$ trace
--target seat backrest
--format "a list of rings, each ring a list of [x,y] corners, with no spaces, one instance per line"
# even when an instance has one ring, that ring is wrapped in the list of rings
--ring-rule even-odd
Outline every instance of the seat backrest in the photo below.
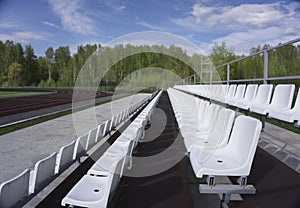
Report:
[[[215,95],[219,98],[224,99],[228,93],[229,87],[229,85],[225,84],[227,85],[221,85],[221,90],[219,95]]]
[[[194,116],[197,116],[199,123],[202,123],[200,122],[204,120],[202,119],[204,119],[207,112],[207,108],[209,104],[209,102],[204,100],[202,100],[198,108],[198,109],[197,115]]]
[[[229,86],[229,89],[227,94],[226,97],[233,97],[235,94],[236,89],[237,85],[233,84]]]
[[[120,119],[121,122],[125,120],[128,109],[126,109],[121,112],[122,115]]]
[[[257,90],[258,86],[257,84],[251,84],[247,85],[247,87],[245,93],[244,100],[250,101],[254,100]]]
[[[119,123],[120,118],[120,114],[117,114],[115,117],[114,123],[114,127],[116,127]]]
[[[115,167],[118,161],[124,158],[125,155],[120,153],[120,154],[105,152],[92,166],[88,171],[88,174],[91,175],[98,175],[100,174],[104,176],[109,175],[109,173],[113,173],[115,171]]]
[[[65,169],[73,162],[73,158],[75,146],[75,141],[74,141],[69,144],[62,147],[62,149],[61,147],[57,156],[56,167],[56,173],[60,172]]]
[[[207,112],[205,118],[204,124],[203,125],[205,128],[212,129],[213,125],[215,124],[218,113],[220,109],[220,106],[215,104],[211,104],[207,106]]]
[[[115,122],[117,121],[115,121],[117,117],[115,116],[113,116],[111,120],[110,127],[109,126],[109,131],[113,130],[115,127]]]
[[[299,87],[297,96],[293,109],[293,111],[299,113],[300,115],[300,89]]]
[[[32,193],[50,178],[55,175],[55,168],[57,153],[55,152],[49,156],[37,162],[34,167],[32,179],[32,186],[33,190],[31,190]]]
[[[248,173],[249,175],[251,167],[251,166],[254,156],[258,142],[261,131],[262,125],[261,121],[257,119],[247,116],[242,115],[237,117],[232,130],[228,144],[226,147],[232,155],[236,159],[238,163],[243,164],[247,167]]]
[[[96,138],[97,128],[96,128],[94,129],[93,129],[89,131],[87,140],[86,147],[85,149],[88,150],[93,147],[96,142]]]
[[[222,146],[228,143],[228,141],[231,130],[234,120],[235,113],[234,111],[230,109],[222,108],[219,112],[217,117],[216,122],[212,131],[208,137],[208,139],[207,139],[210,144],[208,145],[214,144],[217,146]]]
[[[88,133],[86,134],[85,134],[77,139],[75,143],[74,152],[73,159],[75,159],[85,154],[87,141],[88,137]]]
[[[241,84],[237,86],[236,92],[234,96],[235,99],[242,99],[244,95],[246,87],[246,85],[245,84]]]
[[[275,88],[272,100],[270,106],[270,107],[274,107],[279,109],[286,108],[291,108],[292,101],[294,93],[295,87],[295,85],[293,84],[280,84],[275,87]]]
[[[105,122],[104,133],[104,135],[106,135],[110,132],[111,128],[110,130],[112,119],[112,118],[108,120]]]
[[[260,104],[265,105],[270,103],[272,93],[273,85],[271,84],[263,84],[259,85],[256,96],[255,97],[254,103],[256,104]]]
[[[117,125],[121,123],[122,121],[122,113],[121,111],[118,115],[118,118],[116,122],[117,122]]]
[[[0,207],[3,208],[8,208],[12,207],[18,203],[21,200],[28,196],[29,192],[29,185],[30,171],[31,170],[27,169],[22,172],[22,173],[15,177],[5,182],[0,185]]]
[[[99,127],[99,130],[102,135],[101,137],[104,137],[105,133],[104,131],[105,129],[106,122],[102,123],[101,123]]]
[[[103,137],[103,129],[105,124],[103,123],[101,124],[99,124],[97,128],[96,137],[95,143],[96,142],[100,141]]]
[[[115,192],[119,184],[123,173],[123,169],[126,156],[123,157],[123,158],[118,161],[113,172],[112,181],[110,189],[110,193],[111,193]]]

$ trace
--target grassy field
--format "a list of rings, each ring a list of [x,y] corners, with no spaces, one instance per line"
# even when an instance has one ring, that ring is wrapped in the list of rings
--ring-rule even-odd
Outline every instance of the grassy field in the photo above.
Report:
[[[48,94],[52,92],[36,92],[20,91],[0,91],[0,99],[5,98],[19,97],[26,96],[33,96],[35,95]]]

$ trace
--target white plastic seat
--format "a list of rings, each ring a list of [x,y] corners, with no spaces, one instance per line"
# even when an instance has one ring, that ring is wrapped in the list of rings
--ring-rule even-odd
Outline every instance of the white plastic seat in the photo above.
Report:
[[[97,140],[96,136],[97,132],[97,128],[96,128],[94,129],[93,129],[89,131],[86,145],[85,149],[88,150],[94,146],[96,142],[96,138]]]
[[[98,125],[97,129],[96,138],[95,142],[99,142],[103,137],[103,128],[104,130],[105,123],[102,123]]]
[[[266,115],[271,111],[275,110],[280,111],[285,111],[291,108],[292,101],[295,87],[295,85],[284,84],[280,84],[275,87],[275,88],[272,100],[270,104],[268,105],[255,104],[251,106],[250,107],[250,111],[253,112],[257,113],[261,115]]]
[[[296,100],[293,108],[285,111],[271,110],[269,113],[269,117],[276,118],[276,119],[291,123],[292,123],[297,120],[300,121],[300,90],[299,88]]]
[[[34,168],[30,173],[29,192],[30,193],[34,193],[36,189],[38,189],[49,179],[55,175],[55,169],[57,153],[55,152],[49,156],[39,161],[35,164]]]
[[[258,86],[257,84],[248,84],[246,88],[245,94],[243,98],[244,99],[238,100],[234,103],[232,103],[230,104],[237,107],[241,104],[239,103],[244,104],[244,103],[247,104],[253,103],[253,102],[255,98]]]
[[[108,202],[109,193],[111,177],[106,176],[106,177],[97,176],[85,175],[71,190],[63,199],[61,203],[62,206],[71,205],[85,207],[93,208],[106,207]]]
[[[233,84],[232,83],[229,87],[227,94],[226,93],[225,97],[223,97],[219,98],[218,102],[219,101],[224,103],[235,95],[237,85]]]
[[[271,84],[260,84],[258,88],[254,99],[253,100],[249,99],[250,100],[244,100],[238,103],[237,104],[236,106],[241,109],[248,110],[249,110],[250,106],[255,105],[268,105],[270,102],[271,97],[272,93],[273,85]]]
[[[219,112],[215,123],[214,124],[212,129],[208,132],[198,132],[195,134],[190,133],[190,135],[186,134],[186,137],[184,137],[184,143],[186,148],[189,153],[193,147],[194,148],[193,146],[203,146],[205,145],[211,147],[211,146],[216,147],[221,147],[227,144],[229,137],[230,132],[233,124],[235,114],[233,110],[229,109],[222,108]]]
[[[144,130],[144,126],[143,126],[136,124],[132,124],[130,125],[126,128],[122,134],[122,136],[126,137],[127,139],[132,140],[137,142],[138,141],[142,138]]]
[[[234,96],[230,98],[225,100],[225,104],[226,103],[233,106],[238,102],[242,100],[243,99],[246,87],[246,85],[245,84],[241,84],[237,86],[236,92]]]
[[[22,172],[22,173],[15,177],[7,181],[2,183],[0,186],[0,207],[3,208],[8,208],[12,207],[29,195],[29,185],[30,171],[31,170],[27,169]]]
[[[213,99],[217,101],[219,101],[226,98],[224,97],[227,95],[229,87],[229,85],[220,85],[219,88],[219,90],[216,95],[214,95]]]
[[[213,149],[193,148],[190,154],[190,161],[196,177],[201,178],[205,175],[216,176],[247,176],[249,175],[252,163],[256,149],[262,126],[262,123],[258,120],[254,118],[242,115],[236,119],[233,128],[229,141],[227,145],[221,148]]]
[[[58,155],[57,153],[56,166],[55,173],[61,172],[62,171],[68,167],[73,161],[73,158],[75,146],[75,141],[71,142],[71,143],[60,148]]]
[[[94,164],[90,169],[89,169],[87,174],[94,176],[109,176],[112,172],[110,171],[114,171],[115,167],[120,160],[124,160],[126,154],[119,153],[111,153],[105,152]]]
[[[85,154],[86,148],[85,150],[87,142],[88,134],[86,134],[78,138],[77,139],[75,143],[74,149],[73,160],[77,159],[78,158],[79,158]]]
[[[115,192],[116,188],[120,181],[120,178],[122,175],[121,171],[123,162],[124,155],[119,161],[110,164],[110,169],[106,170],[106,176],[97,176],[97,174],[88,174],[83,177],[70,191],[63,199],[61,203],[62,206],[70,205],[73,206],[87,207],[92,208],[107,207],[108,203],[109,195],[114,192]]]
[[[117,117],[115,116],[113,116],[111,120],[110,127],[109,126],[109,131],[115,130],[114,129],[116,126],[115,125]]]
[[[187,133],[187,135],[191,135],[192,132],[196,133],[198,131],[204,132],[204,131],[208,133],[213,127],[218,115],[219,109],[220,111],[220,106],[215,104],[210,104],[207,108],[207,112],[205,117],[204,118],[202,123],[196,124],[193,126],[188,125],[188,126],[183,124],[180,129],[181,133],[185,138],[190,136],[185,136]]]
[[[192,127],[203,122],[204,122],[206,116],[207,110],[209,103],[210,102],[202,100],[197,110],[192,117],[181,117],[177,118],[177,120],[179,128],[182,128],[183,126]]]
[[[112,119],[110,119],[106,121],[105,124],[104,130],[103,133],[104,131],[104,136],[105,136],[112,130],[110,129],[111,125]]]
[[[123,113],[125,111],[121,111],[118,115],[119,115],[118,118],[117,122],[118,122],[119,125],[122,121]]]
[[[174,109],[174,113],[178,115],[177,118],[185,116],[186,117],[193,116],[195,113],[195,109],[197,109],[200,107],[202,100],[199,99],[194,97],[193,96],[178,92],[174,92],[174,97],[177,103],[179,103],[178,107]]]

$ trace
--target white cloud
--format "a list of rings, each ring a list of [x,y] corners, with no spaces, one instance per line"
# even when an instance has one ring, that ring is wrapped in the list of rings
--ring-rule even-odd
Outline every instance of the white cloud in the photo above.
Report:
[[[59,28],[60,27],[55,24],[47,21],[43,21],[43,25],[44,23],[45,25],[59,29]]]
[[[271,4],[243,4],[238,6],[216,7],[210,7],[197,4],[194,5],[188,17],[180,19],[172,19],[173,22],[177,23],[183,27],[186,23],[190,29],[191,20],[194,25],[198,26],[213,27],[219,24],[226,27],[231,27],[236,26],[262,28],[268,27],[277,24],[280,20],[284,18],[284,13],[279,9],[280,5],[279,3],[275,3]]]
[[[126,6],[122,5],[124,6],[120,6],[116,9],[119,11],[123,11],[125,8],[126,10]]]
[[[223,17],[227,19],[229,22],[232,19],[238,22],[247,26],[252,26],[260,28],[270,27],[268,26],[276,25],[280,20],[284,18],[284,16],[283,12],[279,9],[280,5],[277,3],[273,3],[275,4],[246,4],[235,7],[228,9],[228,11],[224,12]]]
[[[49,4],[51,5],[53,10],[60,18],[64,29],[70,31],[82,34],[95,34],[95,28],[93,20],[82,7],[79,0],[48,0]]]
[[[218,31],[221,37],[215,39],[210,42],[200,44],[203,46],[212,46],[213,42],[221,43],[223,41],[238,54],[248,54],[250,48],[265,44],[276,45],[299,37],[300,31],[300,3],[294,2],[287,5],[282,2],[277,3],[267,4],[242,4],[238,6],[212,7],[201,4],[195,4],[192,8],[190,13],[186,17],[177,19],[171,19],[174,23],[191,31],[204,32],[208,33]]]
[[[126,6],[124,4],[120,4],[120,2],[115,0],[98,0],[98,1],[100,5],[104,5],[106,6],[115,12],[121,12],[126,9]]]
[[[5,33],[0,34],[0,40],[6,41],[7,40],[12,40],[16,42],[24,43],[28,43],[33,40],[46,40],[49,35],[46,33],[38,33],[30,31],[23,31],[21,32],[14,32],[10,34],[3,34]]]
[[[140,25],[152,30],[163,30],[161,28],[154,25],[148,23],[144,21],[137,17],[136,18],[136,24]]]
[[[2,21],[0,24],[0,28],[3,29],[13,29],[18,28],[22,25],[15,21]]]
[[[280,43],[286,42],[297,38],[297,36],[292,34],[293,35],[287,35],[284,30],[283,30],[279,27],[268,27],[270,28],[260,29],[255,29],[242,32],[235,32],[231,33],[226,36],[215,39],[213,42],[220,43],[223,41],[227,44],[225,45],[232,47],[237,54],[249,54],[250,48],[255,47],[259,45],[262,46],[266,44],[268,44],[272,46],[274,46]]]

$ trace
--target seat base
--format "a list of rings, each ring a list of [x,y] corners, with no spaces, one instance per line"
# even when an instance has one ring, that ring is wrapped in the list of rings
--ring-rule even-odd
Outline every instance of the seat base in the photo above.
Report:
[[[256,192],[256,190],[254,186],[252,185],[248,185],[244,186],[231,184],[219,184],[212,186],[211,186],[208,184],[201,184],[200,183],[199,188],[200,193],[205,194],[222,194],[222,207],[224,208],[228,208],[228,204],[230,200],[232,194],[255,194]]]

